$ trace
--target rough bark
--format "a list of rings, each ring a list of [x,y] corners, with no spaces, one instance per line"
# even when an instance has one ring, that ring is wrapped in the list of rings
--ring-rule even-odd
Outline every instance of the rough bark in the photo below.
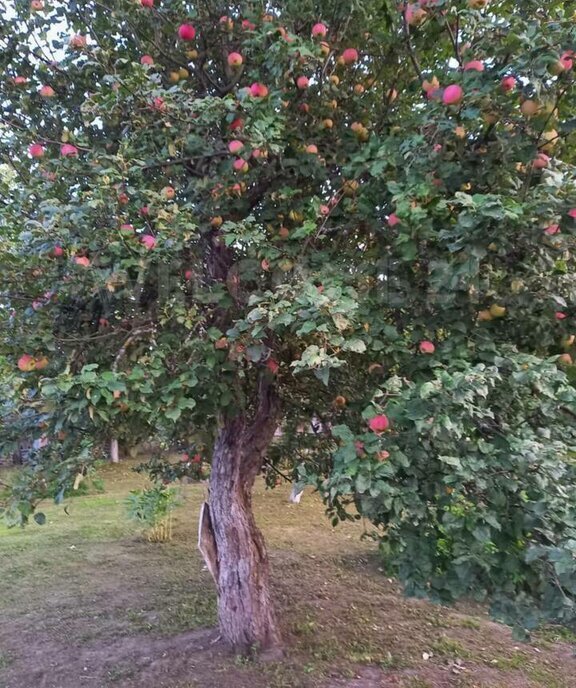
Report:
[[[263,459],[278,423],[278,400],[269,381],[263,380],[260,385],[258,409],[250,420],[242,413],[222,420],[214,450],[210,483],[209,509],[217,560],[216,570],[219,622],[222,638],[236,651],[242,653],[276,650],[280,647],[281,638],[272,601],[269,579],[269,565],[263,537],[256,525],[252,509],[251,494],[254,481],[261,468]]]

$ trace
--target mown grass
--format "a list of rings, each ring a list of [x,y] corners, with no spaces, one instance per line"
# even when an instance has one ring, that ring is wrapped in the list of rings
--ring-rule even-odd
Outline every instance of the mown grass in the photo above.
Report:
[[[394,680],[400,688],[428,685],[539,688],[570,688],[576,668],[565,647],[575,639],[560,628],[548,629],[538,636],[538,647],[515,644],[508,629],[489,622],[483,610],[476,607],[450,609],[403,597],[396,583],[383,577],[373,542],[361,541],[362,523],[352,523],[333,529],[324,518],[322,504],[310,494],[298,506],[287,502],[288,486],[271,492],[258,485],[254,510],[269,544],[276,604],[288,647],[284,661],[238,660],[202,639],[188,648],[190,663],[182,663],[180,650],[161,672],[145,662],[158,651],[155,643],[164,642],[163,655],[186,634],[216,625],[216,600],[213,584],[195,548],[197,512],[206,492],[202,485],[183,486],[183,506],[175,512],[174,541],[162,544],[148,544],[137,526],[126,518],[125,499],[129,491],[146,482],[125,464],[104,468],[105,492],[69,499],[67,510],[46,504],[47,524],[19,530],[0,527],[0,568],[2,591],[0,595],[0,686],[3,675],[9,678],[8,688],[28,688],[39,681],[31,672],[36,654],[41,673],[43,648],[60,647],[56,678],[59,688],[75,685],[66,681],[76,665],[81,675],[82,651],[98,653],[92,685],[104,687],[211,688],[303,688],[340,686],[369,670],[379,675],[367,687]],[[451,667],[455,662],[466,669],[456,683]]]

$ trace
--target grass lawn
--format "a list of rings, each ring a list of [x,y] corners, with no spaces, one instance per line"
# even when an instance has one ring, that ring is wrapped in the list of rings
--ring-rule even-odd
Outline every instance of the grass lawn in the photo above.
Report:
[[[47,524],[20,530],[0,528],[0,688],[383,688],[573,688],[576,684],[576,661],[570,633],[548,628],[529,644],[515,643],[508,628],[490,622],[482,608],[466,606],[450,609],[403,597],[396,583],[382,576],[372,542],[360,540],[362,524],[346,524],[332,530],[316,497],[306,494],[299,506],[287,502],[288,487],[268,492],[259,485],[254,506],[269,546],[277,606],[287,643],[286,660],[272,662],[241,660],[229,655],[216,640],[214,587],[195,547],[197,513],[205,488],[195,485],[184,487],[183,506],[176,511],[173,543],[151,545],[125,516],[124,500],[129,490],[145,483],[127,463],[104,468],[105,492],[68,500],[68,516],[61,507],[47,506]]]

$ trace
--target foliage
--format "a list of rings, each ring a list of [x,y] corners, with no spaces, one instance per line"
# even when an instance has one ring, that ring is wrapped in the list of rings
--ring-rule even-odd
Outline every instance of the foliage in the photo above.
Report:
[[[6,501],[11,520],[26,520],[49,491],[44,475],[73,476],[66,463],[106,437],[187,439],[209,457],[222,417],[257,408],[263,381],[282,399],[283,436],[267,458],[319,486],[335,516],[344,517],[349,501],[381,527],[387,562],[413,592],[446,600],[470,593],[495,599],[498,615],[528,628],[542,612],[566,622],[573,620],[574,398],[572,393],[575,302],[574,55],[576,36],[571,3],[499,0],[488,3],[447,0],[398,6],[390,0],[259,3],[238,3],[223,10],[219,3],[157,2],[153,10],[126,1],[66,3],[34,13],[20,3],[0,28],[2,81],[0,155],[12,171],[0,173],[0,330],[0,360],[4,370],[1,433],[4,450],[25,432],[48,443]],[[198,29],[194,41],[179,41],[176,28],[186,20]],[[390,417],[390,429],[379,435],[367,424],[376,414]],[[324,425],[319,435],[301,431],[315,415]],[[328,36],[311,37],[311,28],[322,19]],[[231,52],[242,54],[241,68],[227,63]]]
[[[152,542],[164,542],[172,539],[172,511],[177,507],[176,489],[158,483],[144,490],[132,490],[127,500],[128,516],[147,528],[147,539]]]

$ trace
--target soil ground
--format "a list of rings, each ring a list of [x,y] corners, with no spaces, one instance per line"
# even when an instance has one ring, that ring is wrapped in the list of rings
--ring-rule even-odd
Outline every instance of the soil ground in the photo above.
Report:
[[[125,516],[125,497],[145,481],[127,463],[104,468],[105,492],[70,499],[67,516],[62,507],[48,506],[46,525],[8,530],[0,526],[0,688],[521,688],[573,688],[576,684],[575,638],[561,629],[547,628],[526,644],[515,642],[509,629],[490,621],[483,608],[469,605],[447,608],[403,597],[397,584],[383,576],[373,542],[361,539],[362,523],[345,524],[333,529],[325,518],[322,505],[314,495],[306,493],[299,505],[287,502],[289,487],[267,492],[261,484],[256,491],[255,509],[269,546],[276,602],[286,640],[285,659],[236,659],[222,648],[215,630],[215,599],[212,582],[195,548],[197,513],[205,488],[194,484],[183,488],[183,504],[176,512],[173,542],[151,545]]]

